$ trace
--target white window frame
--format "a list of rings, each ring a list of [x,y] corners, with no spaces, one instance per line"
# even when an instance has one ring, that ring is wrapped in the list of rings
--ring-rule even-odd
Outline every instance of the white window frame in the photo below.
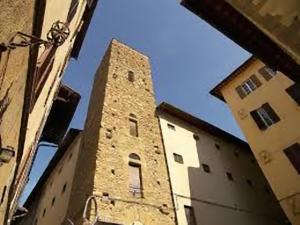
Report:
[[[257,89],[257,87],[255,83],[250,79],[247,80],[241,84],[241,87],[245,94],[248,95],[256,89]]]
[[[260,108],[256,110],[258,111],[257,112],[259,116],[266,126],[268,127],[274,124],[275,124],[275,123],[271,117],[264,108]]]

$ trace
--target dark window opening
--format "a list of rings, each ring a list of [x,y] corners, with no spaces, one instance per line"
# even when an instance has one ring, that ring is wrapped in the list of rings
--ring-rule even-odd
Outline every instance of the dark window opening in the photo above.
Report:
[[[130,133],[131,136],[138,137],[138,126],[137,121],[133,119],[129,119],[129,123]]]
[[[54,197],[52,198],[51,207],[55,206],[54,205],[56,200],[56,197]]]
[[[203,171],[207,173],[211,173],[211,171],[209,165],[205,164],[202,164]]]
[[[234,151],[234,153],[235,157],[239,158],[239,153],[236,151]]]
[[[184,163],[182,155],[175,153],[173,153],[174,161],[178,163],[183,164]]]
[[[62,189],[62,194],[65,193],[67,185],[67,183],[65,183]]]
[[[300,83],[296,83],[294,84],[288,88],[287,87],[286,91],[295,102],[300,106]]]
[[[299,175],[300,173],[300,144],[298,143],[296,143],[289,147],[284,150],[284,152],[287,157],[291,163],[298,173]]]
[[[193,136],[194,140],[199,141],[199,136],[195,134],[193,134]]]
[[[253,187],[253,184],[251,180],[250,179],[246,179],[246,181],[249,187]]]
[[[277,71],[274,70],[269,67],[265,66],[259,70],[259,73],[263,76],[266,81],[268,81],[273,78],[276,74],[277,76]]]
[[[167,125],[169,129],[176,131],[174,130],[176,130],[174,125],[168,123]]]
[[[232,174],[228,172],[226,172],[226,177],[227,175],[228,180],[233,181],[234,180]]]
[[[264,130],[276,123],[280,121],[280,119],[279,117],[267,102],[259,108],[250,112],[251,115],[254,120],[259,128],[259,129]]]
[[[219,144],[215,144],[215,148],[219,150],[221,149],[219,148],[221,148]]]
[[[184,207],[186,219],[187,221],[187,225],[196,225],[196,220],[194,211],[193,207],[189,206],[187,206],[185,205]]]
[[[70,23],[74,17],[76,13],[78,7],[79,1],[77,0],[72,0],[70,6],[67,18],[67,22],[69,22]]]
[[[133,82],[134,82],[135,79],[134,72],[130,71],[128,71],[128,81]]]
[[[42,217],[44,217],[46,213],[46,208],[44,208],[43,212]]]
[[[136,160],[140,160],[140,158],[137,154],[133,153],[132,152],[129,156],[130,159]]]

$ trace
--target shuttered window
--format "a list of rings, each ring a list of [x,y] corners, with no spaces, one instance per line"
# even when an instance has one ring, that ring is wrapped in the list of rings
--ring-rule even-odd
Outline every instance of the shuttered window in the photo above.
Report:
[[[192,207],[188,206],[184,206],[185,214],[187,222],[187,225],[196,225],[196,217],[195,219],[194,209]]]
[[[298,143],[295,144],[289,147],[284,150],[285,155],[287,156],[291,163],[298,173],[299,175],[300,173],[300,144]]]
[[[32,110],[34,105],[40,94],[46,82],[53,67],[55,53],[57,48],[55,46],[51,45],[46,47],[44,51],[39,58],[37,62],[34,78],[33,87],[33,91],[30,108]]]
[[[254,75],[252,75],[249,79],[242,83],[241,85],[236,88],[236,90],[241,99],[245,98],[248,95],[256,89],[262,85],[262,84],[258,78]]]
[[[260,68],[258,72],[263,76],[266,81],[268,81],[273,77],[276,75],[277,75],[277,71],[274,70],[269,67],[265,66],[261,68],[261,70]]]
[[[78,3],[79,4],[78,0],[72,0],[70,6],[67,18],[67,22],[70,23],[75,15],[78,7]]]
[[[137,121],[133,119],[129,119],[129,129],[130,129],[129,131],[131,136],[138,137],[138,128]]]
[[[288,88],[287,87],[286,91],[295,102],[300,106],[300,83],[296,83],[294,84]]]
[[[130,191],[133,195],[133,196],[137,197],[141,197],[141,166],[137,164],[135,164],[129,163],[129,187]]]
[[[250,112],[251,115],[254,120],[259,128],[259,129],[264,130],[276,123],[280,121],[280,119],[278,116],[272,108],[268,103],[265,103],[259,108]]]

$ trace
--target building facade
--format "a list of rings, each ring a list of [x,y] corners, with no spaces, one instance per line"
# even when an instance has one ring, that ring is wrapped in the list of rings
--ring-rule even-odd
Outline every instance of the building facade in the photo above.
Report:
[[[300,2],[297,0],[288,0],[284,1],[278,0],[253,0],[249,1],[235,0],[182,0],[181,4],[203,19],[249,52],[250,52],[271,68],[282,72],[292,80],[296,82],[300,82],[300,49],[299,44],[300,32]],[[296,35],[289,35],[292,33]]]
[[[300,179],[299,175],[300,171],[300,135],[299,131],[300,117],[299,105],[300,103],[300,92],[299,84],[295,83],[284,75],[265,66],[262,62],[252,57],[242,65],[210,92],[214,95],[227,103],[250,145],[253,152],[265,176],[269,182],[279,202],[293,225],[300,225]]]
[[[0,6],[3,11],[0,16],[0,80],[0,137],[1,143],[0,164],[0,225],[12,220],[17,207],[19,197],[27,181],[32,162],[41,136],[47,141],[59,144],[65,133],[79,100],[80,96],[71,89],[61,84],[62,75],[70,58],[78,56],[80,48],[92,15],[96,5],[97,1],[75,0],[69,0],[62,2],[58,0],[50,1],[45,0],[39,1],[0,1]],[[64,122],[57,126],[53,119],[58,110],[52,110],[52,106],[64,108],[67,113],[64,118],[57,119]],[[51,116],[52,121],[47,120]],[[48,130],[43,129],[47,125]]]
[[[166,103],[162,103],[157,107],[167,159],[178,225],[197,225],[204,224],[223,225],[224,223],[234,225],[266,225],[285,224],[286,218],[259,167],[247,143],[218,128],[187,113],[173,106]]]

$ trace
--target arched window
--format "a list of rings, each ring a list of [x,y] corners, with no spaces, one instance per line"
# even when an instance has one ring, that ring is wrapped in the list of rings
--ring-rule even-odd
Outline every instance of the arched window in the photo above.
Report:
[[[128,163],[129,169],[129,192],[135,197],[142,197],[142,184],[141,167],[140,158],[137,154],[133,153],[132,152],[129,156],[129,165]]]
[[[131,136],[138,137],[138,124],[136,115],[135,115],[131,113],[129,115],[129,132]]]

